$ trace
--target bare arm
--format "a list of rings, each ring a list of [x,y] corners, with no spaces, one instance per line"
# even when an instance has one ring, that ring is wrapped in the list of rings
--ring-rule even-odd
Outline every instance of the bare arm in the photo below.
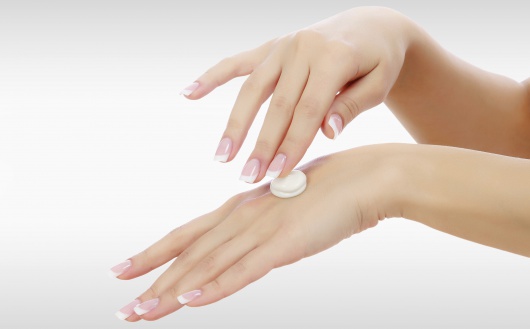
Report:
[[[449,145],[520,157],[530,158],[530,80],[520,83],[503,76],[484,71],[467,63],[446,51],[424,31],[411,21],[410,33],[411,41],[407,50],[404,65],[394,86],[385,101],[388,106],[411,134],[420,143]]]
[[[400,184],[399,193],[403,193],[401,215],[405,218],[417,221],[441,231],[475,242],[530,257],[530,160],[450,147],[426,145],[412,145],[408,147],[400,147],[403,153],[403,177],[408,184]]]

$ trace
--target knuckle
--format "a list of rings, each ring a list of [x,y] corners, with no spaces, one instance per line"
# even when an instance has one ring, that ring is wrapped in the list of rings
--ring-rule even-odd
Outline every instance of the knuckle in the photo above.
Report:
[[[147,248],[140,253],[139,258],[141,260],[142,266],[143,264],[148,272],[149,272],[155,269],[157,267],[153,266],[151,259],[151,248]]]
[[[219,295],[220,299],[224,298],[228,296],[228,294],[226,290],[221,282],[219,278],[217,278],[210,282],[211,289],[214,291]]]
[[[176,246],[173,242],[178,242],[183,238],[181,237],[186,235],[186,232],[184,232],[184,228],[186,227],[186,224],[183,224],[171,230],[167,235],[171,242],[173,247],[177,247]]]
[[[292,150],[298,150],[296,151],[304,150],[308,147],[310,142],[307,141],[298,136],[295,136],[291,134],[285,137],[283,145],[285,145],[287,149]]]
[[[223,206],[228,208],[232,208],[238,205],[244,201],[247,197],[247,193],[245,192],[241,192],[231,197],[225,202]]]
[[[314,120],[314,119],[319,117],[320,113],[320,99],[319,101],[316,97],[310,96],[306,97],[300,101],[300,114],[306,119],[310,119]]]
[[[301,48],[305,49],[313,46],[316,42],[321,40],[322,36],[319,32],[312,30],[308,29],[304,29],[299,31],[294,34],[294,44],[298,47],[296,48]]]
[[[225,133],[227,135],[231,132],[237,132],[239,133],[245,129],[245,124],[237,118],[233,117],[230,117],[227,123],[227,127]]]
[[[232,268],[232,272],[236,275],[240,277],[246,275],[248,269],[246,264],[242,261],[238,261],[240,262],[235,263]]]
[[[257,275],[252,273],[245,262],[244,261],[240,261],[236,263],[231,267],[231,272],[232,272],[234,276],[241,286],[245,286],[249,284],[258,279]]]
[[[192,257],[191,251],[187,249],[183,251],[182,251],[178,257],[177,256],[177,260],[180,264],[184,264],[190,261]]]
[[[142,300],[149,300],[158,297],[160,293],[160,287],[155,283],[145,291],[141,296]]]
[[[328,60],[335,64],[339,63],[343,64],[344,63],[350,63],[354,57],[355,57],[351,47],[347,45],[340,41],[330,41],[327,45],[326,49],[327,55]]]
[[[228,56],[219,61],[217,65],[216,66],[230,67],[234,66],[235,59],[234,56]]]
[[[282,114],[286,114],[290,117],[293,107],[294,109],[294,105],[289,99],[289,98],[284,95],[275,95],[271,101],[270,108],[277,113]]]
[[[250,205],[248,201],[247,201],[237,208],[233,213],[233,217],[235,221],[240,221],[249,218],[254,218],[256,214],[256,209]]]
[[[342,101],[342,103],[347,112],[346,114],[350,117],[348,121],[350,121],[360,114],[360,109],[357,102],[353,98],[349,97],[345,97]]]
[[[180,287],[178,286],[173,286],[167,290],[167,294],[173,299],[171,300],[176,300],[179,295],[180,297]]]
[[[258,70],[256,70],[246,79],[241,88],[243,92],[256,93],[260,93],[260,92],[263,88],[263,83],[261,82],[261,78]]]
[[[214,269],[217,259],[213,255],[209,255],[211,256],[208,256],[202,260],[201,261],[198,266],[199,269],[206,272],[209,272]]]

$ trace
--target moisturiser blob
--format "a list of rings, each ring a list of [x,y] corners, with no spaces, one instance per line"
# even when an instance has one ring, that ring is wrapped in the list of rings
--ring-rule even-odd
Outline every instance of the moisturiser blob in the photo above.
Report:
[[[289,175],[283,178],[276,178],[271,182],[270,187],[271,193],[278,197],[283,198],[289,198],[297,196],[305,191],[306,185],[306,178],[305,174],[301,171],[293,170]]]

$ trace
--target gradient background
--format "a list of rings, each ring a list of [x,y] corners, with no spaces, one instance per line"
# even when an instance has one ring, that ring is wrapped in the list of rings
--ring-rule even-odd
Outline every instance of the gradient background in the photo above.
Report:
[[[402,219],[392,219],[321,254],[276,271],[225,300],[202,308],[186,308],[154,323],[131,324],[118,321],[112,314],[147,288],[162,269],[128,283],[107,278],[109,267],[140,251],[177,226],[221,204],[227,197],[250,187],[237,179],[262,124],[255,125],[238,158],[228,165],[211,161],[227,118],[243,79],[234,80],[200,101],[188,101],[177,93],[219,60],[357,5],[380,4],[400,10],[421,24],[447,49],[480,67],[521,80],[530,76],[530,4],[522,1],[270,1],[1,1],[0,8],[0,328],[337,328],[530,327],[530,262],[526,258],[471,243]],[[388,142],[414,142],[383,105],[360,116],[335,143],[319,134],[304,160],[359,145]]]

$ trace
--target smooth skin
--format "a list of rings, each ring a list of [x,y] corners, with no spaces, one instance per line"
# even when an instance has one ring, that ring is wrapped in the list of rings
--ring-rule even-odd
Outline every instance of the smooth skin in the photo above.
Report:
[[[132,266],[118,278],[128,280],[142,275],[174,259],[173,263],[138,299],[143,302],[159,298],[158,306],[142,316],[132,314],[126,321],[155,320],[182,308],[177,297],[189,291],[200,290],[203,294],[185,305],[204,306],[231,295],[275,268],[292,263],[326,249],[351,236],[376,225],[381,219],[395,217],[406,218],[471,241],[530,257],[530,160],[524,159],[530,157],[530,87],[528,82],[521,83],[477,69],[446,52],[420,28],[404,16],[386,8],[357,8],[335,16],[303,31],[272,41],[257,49],[222,62],[199,79],[200,86],[189,98],[199,98],[233,77],[254,72],[262,65],[290,56],[304,56],[293,43],[305,34],[306,58],[321,58],[315,62],[305,61],[282,62],[282,75],[294,80],[300,63],[326,63],[326,56],[345,70],[310,83],[311,74],[306,75],[306,82],[292,108],[283,108],[289,115],[274,107],[274,97],[259,138],[273,138],[278,146],[268,153],[257,147],[253,154],[265,163],[279,151],[287,153],[288,160],[282,176],[295,166],[305,149],[290,153],[293,138],[308,146],[320,125],[328,138],[332,132],[325,119],[337,112],[346,124],[362,111],[382,101],[388,105],[418,142],[452,146],[393,144],[365,146],[319,158],[300,168],[307,175],[308,185],[304,193],[294,199],[280,199],[270,194],[268,183],[234,197],[217,209],[194,220],[175,230],[141,253],[130,258]],[[292,97],[289,83],[268,85],[267,89],[258,76],[241,90],[225,134],[240,146],[247,131],[229,128],[234,121],[239,128],[249,126],[258,107],[271,93]],[[345,52],[340,55],[319,49],[328,42]],[[267,126],[267,120],[281,120],[281,115],[288,124]],[[339,86],[340,94],[330,97],[330,86]],[[357,51],[355,56],[345,55],[349,46]],[[262,59],[252,64],[247,60],[254,57]],[[351,82],[346,72],[355,72]],[[319,104],[307,113],[309,104]],[[307,124],[306,135],[298,133]],[[309,103],[301,103],[307,93]],[[350,59],[354,64],[342,63]],[[232,150],[232,159],[238,147]],[[255,104],[245,108],[242,104]]]
[[[206,305],[227,297],[262,277],[275,268],[287,265],[331,247],[346,238],[372,227],[384,218],[401,217],[414,220],[444,232],[486,245],[530,257],[530,204],[527,199],[530,194],[530,160],[515,158],[444,146],[397,144],[384,144],[358,148],[330,155],[313,161],[301,168],[307,176],[308,184],[306,191],[294,199],[281,199],[271,195],[268,183],[236,196],[214,211],[198,218],[173,231],[146,250],[130,258],[133,266],[118,278],[126,280],[140,276],[176,258],[171,265],[138,299],[143,302],[159,298],[159,304],[155,309],[141,316],[134,314],[127,321],[156,320],[183,307],[176,297],[189,291],[200,290],[202,295],[185,305],[194,307]]]
[[[529,79],[523,83],[478,69],[447,52],[420,27],[408,18],[388,8],[372,7],[360,7],[344,12],[304,29],[270,41],[257,48],[225,59],[197,79],[199,87],[187,97],[194,99],[202,98],[218,86],[238,76],[249,75],[238,96],[222,138],[230,138],[233,144],[228,161],[236,156],[261,105],[273,94],[265,119],[254,149],[249,158],[260,160],[260,171],[254,183],[263,178],[272,159],[279,154],[286,155],[285,166],[279,177],[285,177],[299,163],[320,127],[328,138],[336,137],[328,122],[332,114],[338,114],[344,127],[362,112],[384,102],[418,142],[462,147],[521,157],[530,157],[530,114],[528,100]]]

